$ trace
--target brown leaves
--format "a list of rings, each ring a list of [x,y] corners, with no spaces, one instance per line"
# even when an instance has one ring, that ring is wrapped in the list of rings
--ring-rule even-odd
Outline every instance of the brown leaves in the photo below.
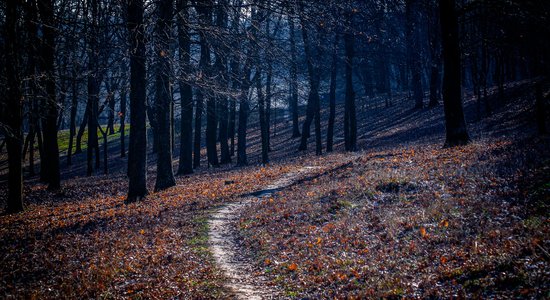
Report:
[[[425,227],[420,227],[419,232],[421,236],[421,237],[425,238],[427,236],[427,232]]]
[[[493,180],[494,174],[487,175],[502,162],[496,157],[490,161],[493,165],[479,167],[478,156],[492,151],[501,144],[474,144],[460,149],[442,149],[438,146],[417,147],[363,155],[352,167],[319,178],[276,194],[273,201],[264,201],[244,213],[242,222],[260,219],[262,223],[245,229],[245,242],[255,246],[256,239],[271,240],[251,249],[278,261],[288,261],[288,265],[271,269],[267,275],[284,281],[285,286],[292,290],[299,290],[305,298],[345,298],[351,295],[368,295],[372,298],[397,295],[416,297],[447,297],[450,290],[462,291],[463,287],[457,278],[470,279],[481,270],[487,270],[487,277],[496,276],[495,266],[505,257],[514,257],[523,253],[535,253],[542,258],[544,252],[523,236],[527,233],[510,214],[520,215],[508,205],[510,188],[502,178]],[[526,274],[527,266],[540,270],[548,267],[546,262],[537,267],[530,259],[512,263]],[[482,286],[497,291],[497,295],[508,295],[510,290],[501,291],[487,279]],[[399,184],[399,189],[376,189],[378,184],[386,184],[392,180]],[[550,226],[547,222],[536,222],[537,231]],[[288,270],[291,262],[299,266],[300,272]],[[548,248],[548,242],[539,238],[536,243]],[[533,280],[545,277],[526,275]],[[519,250],[528,247],[536,250]]]
[[[297,270],[298,267],[296,263],[291,263],[288,267],[287,266],[288,270],[293,272]]]
[[[266,167],[261,171],[253,167],[235,170],[223,170],[177,179],[177,186],[160,193],[151,193],[141,202],[123,205],[127,181],[125,174],[65,180],[65,191],[63,196],[48,193],[43,185],[32,186],[26,196],[32,201],[28,210],[21,214],[0,218],[0,253],[8,253],[0,258],[0,282],[14,282],[14,285],[0,285],[0,295],[15,294],[25,298],[36,294],[41,298],[58,298],[62,295],[68,298],[94,298],[107,294],[113,297],[160,298],[182,297],[187,299],[208,298],[213,294],[224,296],[223,279],[218,273],[214,273],[212,262],[207,256],[204,222],[207,218],[210,209],[223,201],[232,201],[242,194],[254,191],[258,185],[264,185],[287,168]],[[227,185],[226,181],[240,183]]]

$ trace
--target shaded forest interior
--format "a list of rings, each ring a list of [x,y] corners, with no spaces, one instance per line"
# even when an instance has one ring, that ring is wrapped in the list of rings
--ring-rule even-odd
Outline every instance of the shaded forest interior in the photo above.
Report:
[[[227,276],[209,253],[207,220],[214,209],[258,191],[285,174],[296,174],[313,165],[320,173],[274,195],[243,210],[234,230],[255,272],[264,274],[274,288],[274,298],[294,298],[504,296],[507,283],[515,296],[549,297],[550,217],[548,208],[550,176],[549,106],[550,90],[550,2],[541,0],[383,0],[379,1],[231,0],[8,0],[0,3],[0,212],[0,283],[0,296],[85,297],[149,297],[217,298],[242,297],[240,292],[226,286]],[[421,266],[419,284],[410,281],[416,271],[408,261],[388,262],[380,249],[408,257]],[[337,263],[328,258],[351,247],[358,257]],[[85,251],[81,262],[74,253],[90,242],[104,247],[106,253],[97,254],[98,245]],[[496,207],[480,218],[471,211],[486,206],[485,200]],[[353,243],[350,238],[382,240],[386,245]],[[394,266],[393,275],[380,275],[382,262]],[[69,284],[60,267],[67,267],[77,279]],[[116,241],[123,237],[135,238],[136,247]],[[481,220],[479,231],[467,233],[465,228]],[[492,255],[490,243],[506,249]],[[145,256],[134,261],[113,256]],[[312,241],[302,238],[313,232],[320,235]],[[298,243],[293,250],[276,242]],[[49,245],[57,239],[65,239],[58,248]],[[47,259],[45,252],[57,252],[54,260]],[[321,247],[332,238],[331,250]],[[379,206],[388,210],[385,214],[376,212]],[[275,240],[271,249],[264,241]],[[180,248],[186,254],[169,252]]]

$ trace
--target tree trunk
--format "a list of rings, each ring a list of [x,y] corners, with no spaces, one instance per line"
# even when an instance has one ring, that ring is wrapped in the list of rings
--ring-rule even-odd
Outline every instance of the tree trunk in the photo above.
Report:
[[[69,141],[67,153],[67,164],[70,165],[72,164],[72,155],[73,143],[74,137],[76,133],[76,116],[78,109],[78,87],[76,70],[73,67],[72,74],[72,78],[71,101],[70,121],[69,128]]]
[[[331,72],[329,94],[329,116],[327,132],[327,145],[326,152],[333,152],[333,145],[334,127],[336,108],[336,90],[337,70],[338,46],[339,36],[337,33],[334,38],[334,43],[332,51],[332,59]]]
[[[407,45],[407,62],[411,75],[411,86],[413,90],[413,97],[415,104],[414,108],[419,109],[423,108],[423,98],[422,75],[421,61],[419,39],[419,17],[418,19],[419,4],[418,0],[406,0],[407,37],[406,35]]]
[[[430,8],[431,12],[431,26],[429,27],[431,63],[430,74],[430,97],[428,107],[434,107],[438,105],[441,98],[440,86],[441,84],[440,80],[441,58],[441,43],[440,36],[439,16],[437,8]]]
[[[112,135],[115,134],[114,123],[115,102],[115,98],[112,90],[109,94],[108,103],[108,123],[107,125],[108,135]]]
[[[200,167],[201,151],[201,144],[202,122],[203,100],[204,100],[203,93],[201,89],[197,89],[195,99],[196,102],[195,107],[194,133],[193,150],[193,168],[196,168]]]
[[[193,101],[192,86],[182,79],[179,83],[181,115],[180,142],[180,149],[178,174],[183,175],[193,173],[193,167],[192,148],[193,142],[192,137]],[[190,45],[191,45],[188,22],[188,18],[189,14],[187,8],[189,0],[177,0],[177,9],[179,12],[177,21],[180,65],[182,65],[182,70],[184,77],[192,72],[191,67]]]
[[[345,151],[356,151],[357,130],[356,115],[355,98],[355,94],[353,86],[353,68],[354,46],[354,38],[352,33],[348,29],[344,35],[345,57],[345,74],[346,82],[344,122]],[[351,26],[352,20],[352,14],[348,12],[348,26]]]
[[[217,151],[216,135],[217,129],[216,97],[211,93],[206,93],[202,92],[206,98],[206,147],[208,163],[212,166],[217,167],[219,166]],[[206,78],[210,78],[211,73],[210,70],[210,46],[205,31],[201,31],[200,36],[201,53],[202,69]],[[210,8],[208,5],[199,10],[200,19],[202,20],[203,26],[210,26],[212,17]]]
[[[220,164],[226,164],[231,162],[228,140],[228,100],[227,96],[220,93],[217,97],[218,101],[219,129],[220,151]],[[227,60],[226,55],[229,51],[228,47],[225,45],[224,41],[217,38],[215,48],[214,46],[216,59],[215,68],[217,72],[218,84],[222,87],[228,87],[227,74]],[[227,26],[227,1],[223,0],[218,2],[218,6],[216,12],[216,26],[221,32],[226,32]]]
[[[10,131],[6,133],[6,140],[8,156],[8,188],[7,213],[15,213],[23,211],[23,193],[22,160],[22,134],[21,125],[22,121],[21,106],[21,99],[22,95],[20,87],[18,51],[19,51],[18,40],[20,33],[17,27],[18,9],[18,5],[19,1],[11,0],[6,1],[6,19],[5,23],[6,31],[6,58],[10,63],[6,64],[7,85],[6,90],[7,101],[5,115],[6,124]]]
[[[156,62],[155,103],[158,142],[157,163],[157,175],[155,185],[155,191],[160,191],[176,185],[172,167],[172,144],[170,120],[171,116],[171,106],[172,98],[171,87],[170,44],[171,32],[170,25],[173,12],[173,5],[172,0],[162,0],[156,3],[159,15],[157,20],[156,29]]]
[[[299,129],[299,123],[298,100],[298,89],[297,66],[297,56],[295,30],[294,22],[293,9],[289,15],[289,19],[290,45],[291,58],[290,75],[290,106],[292,117],[292,138],[296,138],[301,136]]]
[[[89,103],[87,103],[83,118],[78,131],[76,138],[75,146],[76,148],[74,154],[77,154],[82,153],[81,144],[82,146],[82,138],[85,132],[86,127],[88,123],[88,120],[90,108]]]
[[[236,125],[236,109],[237,99],[236,99],[232,97],[230,100],[229,117],[229,124],[228,129],[229,133],[228,133],[230,141],[230,156],[233,156],[235,153],[235,147]],[[237,84],[237,88],[236,91],[238,89],[238,85]]]
[[[313,62],[314,57],[313,57],[311,41],[310,42],[307,26],[304,21],[303,15],[300,16],[302,28],[302,36],[304,43],[304,49],[306,58],[310,88],[307,107],[306,119],[303,126],[301,141],[299,148],[299,150],[307,150],[307,139],[309,139],[311,122],[315,119],[316,147],[316,155],[322,155],[322,148],[320,126],[320,100],[319,96],[320,72]]]
[[[98,125],[98,129],[100,130],[103,140],[103,157],[104,171],[104,175],[107,175],[108,173],[108,128],[105,128],[105,130],[102,129],[101,125]]]
[[[228,128],[229,126],[230,150],[230,155],[233,156],[235,155],[235,138],[236,134],[237,104],[239,100],[239,96],[231,96],[230,101],[229,123]],[[230,74],[232,74],[231,87],[235,92],[241,89],[240,77],[241,79],[241,62],[240,55],[231,55],[231,60],[229,64],[230,68]],[[239,26],[240,17],[240,13],[235,13],[232,20],[231,29],[231,34],[237,35],[240,34]],[[230,44],[232,49],[242,49],[238,39],[234,39],[234,41]]]
[[[35,173],[34,158],[34,154],[35,148],[34,148],[36,133],[34,125],[31,125],[32,134],[31,134],[29,150],[29,175],[34,177]]]
[[[99,72],[97,64],[98,62],[98,52],[97,50],[98,44],[97,40],[98,36],[98,7],[97,0],[91,0],[92,19],[89,25],[89,31],[88,70],[87,88],[88,94],[88,104],[89,108],[88,115],[88,129],[87,152],[87,176],[91,176],[94,170],[93,161],[94,153],[96,158],[95,169],[99,169],[100,165],[99,156],[99,146],[97,130],[98,130],[98,116],[99,94],[99,87],[98,76]]]
[[[258,102],[259,114],[259,118],[261,141],[261,154],[262,164],[266,164],[269,163],[268,150],[268,144],[267,137],[268,133],[267,129],[268,125],[266,121],[266,115],[265,98],[262,89],[262,72],[261,68],[257,67],[255,76],[256,80],[256,89]]]
[[[250,57],[251,51],[249,48],[248,53],[241,79],[241,89],[239,103],[238,128],[238,135],[237,162],[237,166],[244,166],[248,164],[246,151],[247,127],[248,118],[249,110],[248,95],[251,83],[250,80],[251,71],[250,62]]]
[[[43,128],[43,138],[45,159],[49,161],[47,165],[48,169],[48,190],[56,190],[60,188],[59,152],[57,136],[57,124],[58,112],[56,98],[56,88],[54,64],[55,62],[55,41],[54,6],[52,0],[45,0],[43,1],[38,1],[38,6],[42,20],[44,24],[42,31],[43,33],[43,47],[41,52],[42,72],[45,73],[43,86],[45,86],[46,94],[46,109]]]
[[[244,74],[246,81],[243,82],[242,87],[239,104],[238,127],[238,138],[237,161],[237,166],[246,166],[248,163],[247,158],[246,147],[246,143],[247,125],[249,109],[248,98],[248,91],[250,87],[249,79],[250,75],[250,71],[245,70]]]
[[[442,45],[442,50],[444,66],[443,91],[443,98],[446,126],[446,137],[445,146],[450,147],[467,144],[469,140],[463,111],[461,95],[461,58],[459,45],[458,26],[458,22],[455,7],[455,0],[440,0],[440,6]]]
[[[127,108],[127,95],[126,76],[126,72],[122,72],[123,83],[121,88],[120,97],[120,111],[119,116],[120,126],[119,130],[120,134],[120,153],[121,157],[126,157],[126,142],[125,140],[126,136],[125,127]],[[125,64],[122,68],[126,68]]]
[[[146,183],[147,179],[147,140],[146,117],[146,109],[147,105],[146,98],[146,55],[143,18],[144,11],[143,0],[129,0],[128,5],[128,18],[127,25],[129,33],[130,55],[130,135],[128,157],[129,190],[126,202],[134,202],[140,200],[148,194]]]

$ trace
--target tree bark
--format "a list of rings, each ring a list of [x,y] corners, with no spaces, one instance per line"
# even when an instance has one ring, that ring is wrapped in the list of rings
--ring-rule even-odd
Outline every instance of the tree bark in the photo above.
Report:
[[[88,119],[90,108],[88,103],[87,102],[86,107],[81,124],[80,123],[79,129],[76,136],[75,148],[76,148],[73,154],[77,154],[82,153],[82,147],[81,149],[82,142],[82,138],[85,132],[86,127],[88,123]]]
[[[260,131],[261,139],[261,154],[262,164],[266,164],[269,163],[268,149],[268,142],[267,137],[268,133],[267,129],[268,125],[266,121],[266,114],[265,99],[262,88],[262,72],[261,68],[257,67],[255,76],[256,80],[256,89],[258,102],[259,114]]]
[[[345,101],[344,124],[345,151],[356,151],[357,129],[355,98],[355,92],[353,86],[353,69],[354,47],[354,39],[353,34],[348,29],[344,34],[345,60],[345,72],[346,84]],[[348,26],[351,26],[352,20],[352,12],[349,12],[347,17]]]
[[[171,108],[172,96],[170,80],[171,75],[170,56],[171,20],[173,12],[173,4],[172,0],[162,0],[156,3],[159,15],[157,20],[156,29],[156,37],[157,41],[155,50],[157,55],[156,60],[155,105],[155,109],[157,120],[157,133],[158,141],[157,164],[157,173],[155,185],[155,191],[160,191],[176,185],[172,167],[172,144],[170,120],[171,118]]]
[[[467,144],[469,142],[469,138],[464,117],[461,95],[461,58],[459,45],[458,26],[458,22],[455,7],[455,0],[440,0],[440,10],[442,42],[442,50],[444,66],[443,91],[443,98],[446,126],[446,137],[445,146],[450,147]]]
[[[98,125],[99,85],[98,75],[99,71],[97,66],[98,60],[98,52],[97,50],[98,44],[97,40],[98,36],[98,5],[97,0],[91,0],[92,19],[89,25],[89,31],[88,70],[89,74],[87,80],[88,102],[89,109],[88,114],[88,129],[87,152],[87,176],[91,176],[94,170],[93,161],[94,153],[96,158],[95,169],[99,169],[100,165],[98,134],[97,135]]]
[[[178,174],[183,175],[193,173],[193,166],[192,149],[193,142],[192,138],[193,100],[193,94],[191,85],[184,80],[180,80],[179,84],[181,113],[180,144],[180,148]],[[180,64],[182,65],[182,76],[185,77],[191,73],[191,65],[190,46],[191,44],[189,32],[188,19],[189,14],[187,7],[189,0],[177,0],[178,17],[177,22]]]
[[[331,72],[329,94],[329,116],[327,132],[327,143],[326,152],[333,152],[333,145],[334,127],[336,108],[336,91],[337,69],[337,59],[339,35],[337,33],[334,38],[334,42],[332,52],[332,59]]]
[[[290,43],[291,60],[290,73],[290,108],[292,116],[292,138],[296,138],[301,136],[299,129],[299,123],[298,100],[298,89],[297,66],[297,57],[296,42],[294,20],[294,16],[291,14],[295,11],[291,9],[291,13],[289,16],[289,27],[290,37],[289,35]]]
[[[238,135],[237,162],[237,166],[245,166],[248,164],[246,148],[247,148],[247,127],[249,110],[248,95],[251,84],[250,80],[251,70],[250,63],[251,45],[247,52],[247,57],[242,74],[241,81],[241,87],[239,103],[238,126]]]
[[[54,8],[53,1],[48,0],[38,1],[38,6],[42,21],[44,25],[42,30],[43,34],[43,47],[41,53],[41,60],[42,70],[45,74],[44,79],[46,102],[44,123],[43,125],[44,159],[48,160],[47,169],[48,176],[47,178],[49,190],[56,190],[60,188],[59,152],[57,136],[57,127],[58,111],[56,97],[56,88],[54,64],[55,62],[55,39]]]
[[[217,125],[216,100],[215,95],[209,91],[203,90],[203,95],[206,99],[206,147],[208,163],[216,168],[219,164],[217,153],[217,146],[216,139]],[[212,20],[212,13],[211,9],[212,3],[209,1],[205,1],[201,6],[197,6],[197,9],[203,28],[199,33],[200,38],[201,56],[201,70],[205,78],[209,80],[211,78],[210,49],[210,45],[207,34],[207,30],[210,28]]]
[[[413,90],[413,97],[415,104],[414,108],[419,109],[423,108],[423,97],[422,74],[419,39],[419,26],[418,22],[419,0],[406,0],[407,36],[406,34],[407,46],[407,62],[411,77],[411,86]]]
[[[130,108],[131,112],[130,119],[130,137],[128,153],[128,164],[129,190],[126,202],[135,202],[145,197],[148,193],[146,184],[147,178],[147,144],[146,111],[146,54],[144,36],[144,26],[143,21],[144,5],[143,0],[128,0],[128,16],[127,25],[129,33],[130,55]]]
[[[439,16],[437,8],[429,8],[431,13],[431,23],[429,35],[430,35],[430,51],[431,57],[430,80],[430,97],[428,107],[434,107],[438,105],[441,98],[441,93],[440,89],[441,83],[440,75],[441,63],[441,43],[439,25]]]
[[[220,151],[220,164],[226,164],[231,162],[231,158],[229,149],[228,138],[228,99],[226,95],[221,94],[217,96],[219,103],[218,109],[219,115],[219,129]],[[217,77],[220,86],[224,87],[228,86],[227,77],[227,59],[225,53],[229,52],[223,41],[218,39],[216,42],[215,50],[216,58],[216,69],[218,73]],[[225,12],[227,8],[227,1],[219,1],[216,16],[216,27],[223,32],[225,32],[227,25],[227,13]]]
[[[78,84],[76,76],[77,76],[76,71],[73,66],[72,74],[71,97],[70,123],[69,126],[69,141],[67,153],[67,164],[70,165],[72,164],[72,154],[74,137],[76,133],[76,117],[78,109]]]
[[[320,100],[319,95],[320,75],[320,71],[313,61],[314,60],[312,47],[307,26],[304,20],[304,16],[300,14],[300,18],[302,25],[302,36],[304,43],[304,50],[306,58],[310,88],[307,106],[307,110],[306,119],[303,126],[301,142],[298,150],[307,150],[307,140],[310,134],[310,127],[313,120],[315,119],[316,147],[316,155],[322,155],[322,145],[320,127]],[[303,7],[301,7],[302,11],[303,15]]]
[[[119,118],[120,126],[119,130],[120,134],[120,153],[121,157],[126,157],[126,134],[125,127],[127,108],[127,88],[126,73],[124,70],[122,73],[123,82],[120,93],[120,109]],[[125,63],[122,68],[126,67]]]
[[[21,99],[22,95],[20,87],[19,69],[18,44],[18,37],[20,33],[17,27],[18,9],[18,5],[19,1],[13,0],[6,1],[6,20],[5,24],[6,28],[6,58],[10,63],[6,64],[7,85],[6,89],[7,99],[5,115],[5,119],[10,131],[6,135],[6,143],[8,155],[8,188],[7,213],[15,213],[23,211],[23,188],[22,165],[22,134],[21,125],[22,121],[21,106]]]
[[[202,126],[202,122],[203,102],[204,98],[202,90],[200,88],[196,90],[195,102],[196,100],[195,107],[194,132],[193,151],[193,168],[197,168],[200,167],[201,153],[201,140]]]

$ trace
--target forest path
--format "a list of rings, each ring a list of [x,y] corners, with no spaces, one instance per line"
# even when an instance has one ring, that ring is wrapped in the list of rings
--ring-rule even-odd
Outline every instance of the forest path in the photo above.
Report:
[[[238,202],[226,204],[214,212],[209,221],[209,245],[215,259],[217,265],[228,279],[227,287],[234,291],[238,299],[271,299],[276,297],[277,291],[268,285],[265,278],[261,275],[254,274],[254,267],[247,257],[243,256],[236,231],[235,224],[239,219],[240,213],[246,206],[250,205],[259,198],[271,196],[274,193],[292,185],[302,178],[314,174],[320,167],[306,166],[295,171],[288,173],[274,182],[258,191],[244,196]]]

